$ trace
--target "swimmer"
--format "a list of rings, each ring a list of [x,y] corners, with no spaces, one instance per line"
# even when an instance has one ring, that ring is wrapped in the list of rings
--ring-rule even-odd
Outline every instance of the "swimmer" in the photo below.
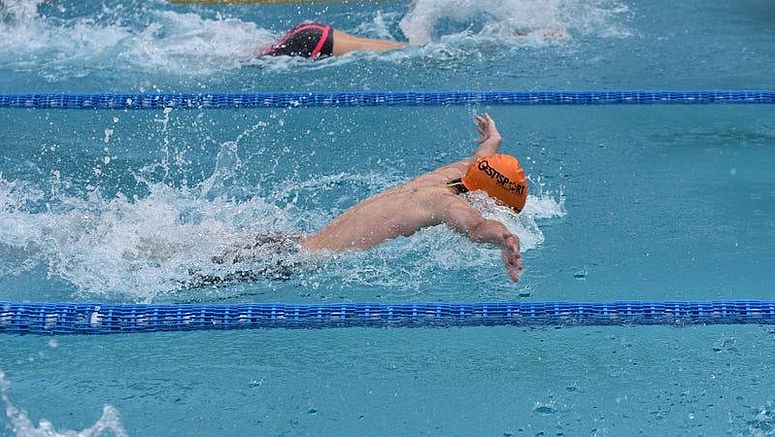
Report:
[[[500,247],[504,264],[512,281],[518,281],[522,265],[519,248],[519,238],[498,221],[484,218],[461,194],[471,191],[481,190],[499,202],[519,213],[525,205],[528,189],[523,170],[515,157],[497,153],[502,141],[493,119],[487,113],[475,117],[477,130],[480,134],[479,145],[472,157],[442,167],[370,197],[347,210],[317,233],[300,238],[300,249],[310,252],[325,250],[334,252],[367,250],[387,240],[402,236],[408,236],[423,228],[443,224],[463,234],[476,243],[492,244]]]
[[[400,236],[409,236],[422,228],[444,224],[468,237],[472,242],[496,245],[501,249],[503,262],[511,279],[516,282],[522,267],[519,245],[519,238],[498,221],[484,218],[461,194],[471,191],[480,190],[519,213],[525,205],[528,189],[523,170],[515,157],[497,153],[502,141],[494,121],[487,113],[475,117],[476,127],[480,135],[478,147],[473,155],[463,160],[444,166],[367,198],[344,212],[318,232],[311,235],[293,235],[270,231],[249,238],[212,259],[213,263],[221,265],[238,265],[260,261],[256,269],[228,273],[224,276],[203,275],[191,272],[198,279],[187,285],[212,285],[224,282],[265,278],[288,280],[303,261],[293,256],[298,253],[363,251]]]
[[[258,56],[298,56],[313,59],[318,59],[333,56],[340,56],[353,51],[363,51],[382,52],[405,47],[405,43],[389,40],[360,38],[335,29],[330,26],[313,22],[305,21],[288,32],[276,43],[260,52]]]

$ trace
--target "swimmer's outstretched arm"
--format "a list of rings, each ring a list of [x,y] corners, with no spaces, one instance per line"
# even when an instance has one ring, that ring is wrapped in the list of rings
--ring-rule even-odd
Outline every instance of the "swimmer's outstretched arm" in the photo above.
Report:
[[[496,127],[495,123],[488,113],[483,113],[485,114],[475,116],[476,128],[480,135],[479,142],[480,144],[475,153],[474,158],[478,158],[496,153],[502,143],[502,138]]]
[[[504,264],[512,280],[518,283],[520,271],[523,270],[519,248],[519,238],[513,234],[501,223],[495,220],[485,219],[478,211],[465,201],[461,199],[446,207],[442,217],[443,222],[457,231],[464,234],[474,242],[494,244],[501,247]]]

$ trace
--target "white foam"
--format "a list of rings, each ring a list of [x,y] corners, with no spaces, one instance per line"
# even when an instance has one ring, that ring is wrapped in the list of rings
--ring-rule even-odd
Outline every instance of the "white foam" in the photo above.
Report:
[[[3,23],[8,22],[29,23],[33,21],[37,18],[37,7],[46,0],[5,0],[3,9],[0,9],[0,30],[3,29]]]
[[[388,22],[397,21],[400,16],[396,13],[386,13],[378,10],[375,13],[371,21],[366,20],[354,28],[349,30],[350,32],[359,36],[370,38],[389,39],[394,39],[389,28]]]
[[[157,21],[133,37],[122,57],[126,62],[150,69],[158,68],[179,73],[194,71],[199,74],[242,66],[253,59],[259,50],[269,45],[275,40],[275,36],[269,30],[258,28],[253,22],[247,22],[234,18],[205,19],[194,13],[178,13],[170,11],[155,12]]]
[[[604,36],[627,36],[629,32],[624,25],[620,24],[617,17],[629,12],[627,7],[616,1],[605,0],[581,1],[577,0],[416,0],[408,14],[401,20],[400,27],[412,45],[425,44],[438,38],[437,25],[444,19],[465,23],[477,17],[484,21],[480,34],[508,41],[531,41],[562,42],[570,39],[573,31]]]
[[[95,68],[120,70],[162,71],[181,75],[204,74],[242,66],[254,58],[256,50],[269,45],[277,37],[271,31],[257,27],[254,23],[233,18],[219,16],[214,19],[205,18],[197,14],[148,10],[152,22],[146,26],[132,27],[127,23],[133,20],[122,18],[125,12],[120,4],[112,9],[105,7],[100,21],[90,18],[80,18],[65,20],[41,16],[36,12],[41,0],[13,0],[0,7],[0,60],[21,70],[30,69],[42,70],[51,81],[90,74]]]
[[[0,273],[17,275],[36,266],[42,266],[53,276],[67,280],[87,294],[129,294],[132,300],[149,301],[159,294],[180,289],[203,276],[223,277],[241,271],[258,271],[295,261],[268,250],[255,250],[241,262],[225,265],[213,260],[228,251],[245,245],[253,236],[267,234],[298,235],[305,226],[322,226],[325,215],[315,211],[301,211],[295,206],[299,195],[312,195],[347,184],[372,191],[388,183],[378,174],[355,175],[345,174],[310,176],[303,180],[278,183],[278,187],[293,187],[273,191],[266,199],[248,192],[249,200],[233,200],[234,191],[245,199],[245,187],[236,180],[241,164],[238,152],[241,139],[267,123],[259,122],[237,138],[222,145],[211,176],[193,187],[174,187],[151,177],[160,166],[163,174],[168,174],[170,166],[181,164],[168,158],[174,154],[163,139],[162,161],[148,165],[134,176],[149,189],[149,194],[141,199],[120,194],[106,198],[99,189],[93,188],[82,196],[63,194],[69,191],[58,172],[52,172],[46,193],[23,181],[9,181],[0,173],[0,259]],[[168,121],[169,114],[165,114],[162,123]]]
[[[52,423],[45,419],[41,419],[36,427],[25,410],[19,408],[11,403],[7,393],[11,383],[5,379],[4,373],[0,369],[0,399],[3,403],[6,411],[6,415],[10,423],[10,427],[17,437],[91,437],[104,436],[110,433],[117,437],[124,437],[129,436],[121,423],[119,415],[115,408],[109,405],[104,405],[102,416],[91,426],[80,431],[71,430],[57,431]]]
[[[179,289],[192,280],[192,270],[217,275],[224,267],[212,262],[212,257],[219,255],[227,247],[235,247],[249,235],[270,229],[288,231],[287,214],[257,197],[245,202],[232,202],[222,198],[206,199],[198,189],[176,188],[160,183],[150,185],[151,194],[141,199],[130,199],[122,195],[107,199],[97,190],[90,192],[85,198],[63,197],[60,203],[45,211],[35,212],[10,206],[18,200],[5,205],[0,212],[0,244],[16,250],[16,257],[27,262],[34,259],[46,266],[51,274],[69,281],[84,291],[93,294],[128,292],[134,299],[147,300],[162,292]],[[0,187],[9,183],[0,179]]]

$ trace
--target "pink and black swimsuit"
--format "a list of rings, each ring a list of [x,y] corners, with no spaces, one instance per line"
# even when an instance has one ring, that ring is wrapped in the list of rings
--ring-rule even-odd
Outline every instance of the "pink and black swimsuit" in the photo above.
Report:
[[[300,56],[312,59],[332,56],[333,50],[333,29],[329,26],[311,22],[305,22],[298,25],[288,32],[275,44],[261,53],[261,56]]]

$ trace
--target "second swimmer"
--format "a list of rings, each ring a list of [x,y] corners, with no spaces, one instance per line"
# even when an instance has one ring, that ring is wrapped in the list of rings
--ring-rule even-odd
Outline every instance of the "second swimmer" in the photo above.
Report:
[[[404,48],[407,44],[391,40],[360,38],[335,29],[330,26],[318,23],[306,21],[298,25],[289,31],[274,44],[260,52],[258,56],[298,56],[313,59],[318,59],[333,56],[340,56],[353,51],[364,51],[381,52]]]

